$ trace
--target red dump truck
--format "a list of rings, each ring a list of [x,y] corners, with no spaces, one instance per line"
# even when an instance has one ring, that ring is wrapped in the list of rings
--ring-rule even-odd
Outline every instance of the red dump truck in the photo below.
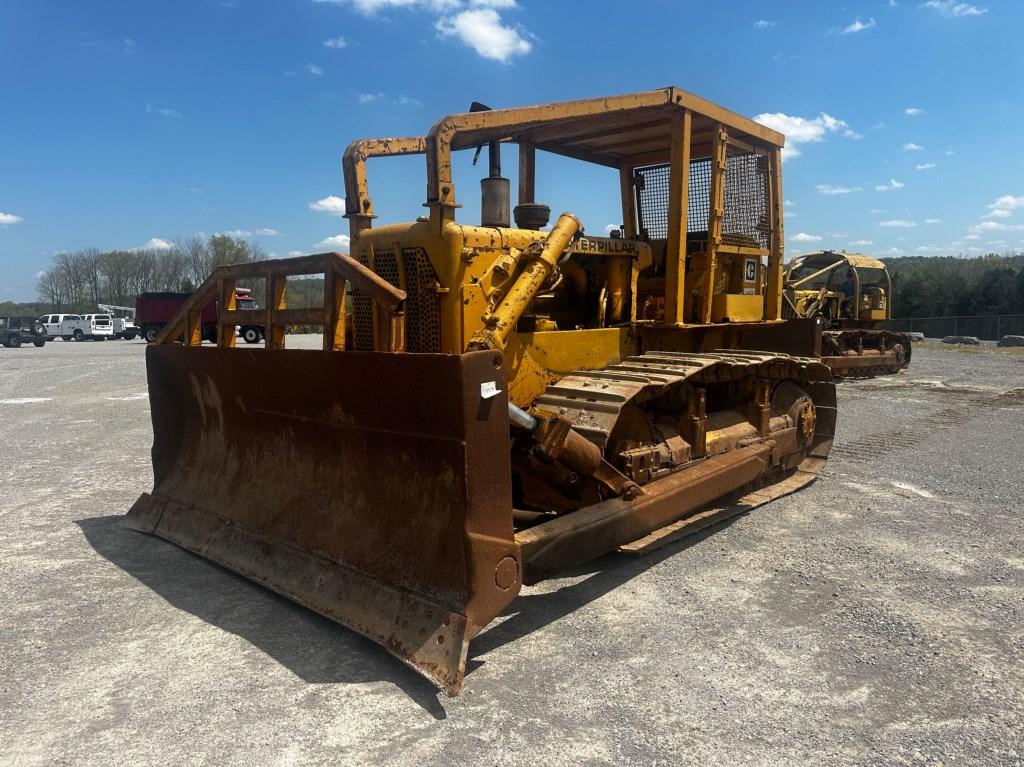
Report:
[[[165,324],[171,320],[191,294],[183,292],[147,292],[139,295],[136,300],[136,323],[140,330],[142,337],[148,342],[152,342]],[[202,333],[204,340],[215,341],[217,329],[217,304],[214,300],[202,312]],[[257,325],[244,325],[239,328],[240,335],[248,343],[258,343],[264,336],[264,327]],[[245,309],[257,308],[250,289],[238,288],[236,292],[236,308]]]

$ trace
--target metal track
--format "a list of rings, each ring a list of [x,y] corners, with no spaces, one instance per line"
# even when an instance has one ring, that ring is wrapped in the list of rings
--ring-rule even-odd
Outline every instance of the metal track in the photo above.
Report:
[[[898,374],[909,366],[911,357],[912,345],[910,337],[904,333],[893,331],[869,329],[847,329],[849,330],[827,331],[823,334],[826,339],[831,339],[836,349],[842,352],[852,351],[857,348],[875,350],[880,349],[882,344],[888,349],[899,343],[903,348],[903,353],[900,358],[890,352],[880,355],[846,354],[823,354],[822,360],[832,371],[834,376],[845,378],[863,378]]]
[[[600,370],[576,372],[560,380],[535,401],[535,408],[559,413],[570,419],[576,429],[607,451],[610,435],[624,407],[643,404],[674,386],[693,384],[701,387],[753,378],[773,382],[793,381],[807,392],[815,406],[815,433],[797,453],[775,454],[776,444],[772,438],[749,440],[726,451],[693,461],[643,485],[644,493],[634,498],[613,497],[558,516],[515,533],[523,558],[524,583],[532,583],[619,547],[639,554],[761,505],[803,487],[819,475],[831,450],[836,421],[835,386],[828,368],[819,359],[750,351],[719,351],[697,354],[651,351]]]
[[[827,368],[819,360],[766,352],[721,350],[710,353],[683,353],[663,351],[650,351],[641,355],[628,357],[620,363],[597,370],[584,370],[573,372],[549,387],[534,403],[535,408],[561,414],[571,419],[573,428],[604,449],[623,408],[628,404],[640,404],[672,387],[686,382],[700,384],[718,383],[737,380],[750,376],[780,380],[793,379],[806,385],[809,391],[814,382],[831,382]]]

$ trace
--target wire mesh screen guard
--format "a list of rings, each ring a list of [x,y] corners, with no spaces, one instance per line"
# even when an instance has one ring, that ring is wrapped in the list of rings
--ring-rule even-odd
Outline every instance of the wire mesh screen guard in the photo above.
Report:
[[[734,152],[731,147],[727,159],[725,185],[725,208],[723,220],[723,238],[729,243],[752,244],[767,250],[770,240],[770,219],[768,185],[768,157],[759,154]],[[669,164],[659,164],[636,169],[638,206],[640,226],[652,240],[667,238],[669,198]],[[707,231],[710,210],[711,163],[710,157],[690,161],[687,224],[688,233]]]

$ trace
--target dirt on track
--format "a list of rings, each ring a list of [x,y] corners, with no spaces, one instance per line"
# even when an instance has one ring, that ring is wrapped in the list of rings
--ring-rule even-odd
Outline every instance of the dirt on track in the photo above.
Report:
[[[371,642],[194,555],[121,527],[120,517],[152,482],[148,452],[152,439],[141,342],[57,343],[0,352],[0,764],[84,764],[493,764],[1020,765],[1024,760],[1024,449],[1024,357],[993,350],[917,349],[908,375],[840,383],[837,447],[824,475],[810,488],[642,559],[614,555],[525,591],[504,616],[474,640],[463,695],[450,701]],[[312,347],[316,337],[288,339]]]

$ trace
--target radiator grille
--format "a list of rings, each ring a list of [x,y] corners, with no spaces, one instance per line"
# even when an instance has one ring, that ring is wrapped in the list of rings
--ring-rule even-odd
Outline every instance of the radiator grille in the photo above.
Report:
[[[439,352],[441,348],[440,297],[436,290],[438,279],[425,251],[417,248],[401,250],[402,263],[406,285],[402,285],[394,250],[376,250],[374,254],[374,271],[393,285],[404,289],[408,294],[405,305],[406,313],[406,351],[420,353]],[[359,290],[354,290],[353,302],[355,350],[371,352],[374,348],[372,302],[368,295]],[[355,256],[360,262],[369,267],[368,253],[364,251]]]

